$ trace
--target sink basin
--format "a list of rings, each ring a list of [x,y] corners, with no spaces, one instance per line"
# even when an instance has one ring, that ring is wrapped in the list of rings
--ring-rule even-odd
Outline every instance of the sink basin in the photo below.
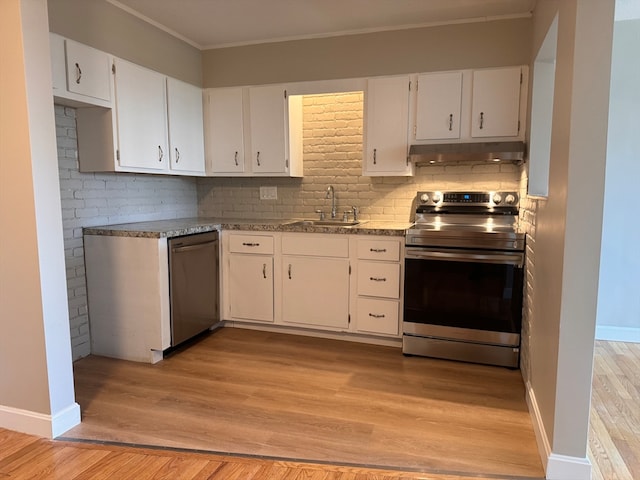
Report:
[[[349,227],[358,225],[363,222],[356,220],[358,221],[326,220],[298,220],[286,224],[292,226],[324,226],[345,227]]]

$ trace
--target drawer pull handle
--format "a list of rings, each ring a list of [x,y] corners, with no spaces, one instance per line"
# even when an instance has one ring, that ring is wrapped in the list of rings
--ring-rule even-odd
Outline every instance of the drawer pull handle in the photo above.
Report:
[[[377,248],[370,248],[370,251],[376,253],[385,253],[387,251],[386,248],[381,248],[383,249]]]
[[[264,262],[262,271],[264,279],[268,278],[267,277],[266,272],[266,262],[265,264]]]
[[[377,314],[369,313],[368,315],[373,318],[385,318],[385,315],[383,314]]]
[[[244,242],[241,244],[244,246],[251,247],[255,247],[260,246],[260,243],[256,243]]]
[[[386,280],[386,278],[384,277],[370,277],[371,282],[372,281],[381,282],[385,282]]]
[[[80,84],[82,76],[82,71],[80,67],[79,63],[75,63],[76,71],[76,83],[79,84]]]
[[[292,277],[292,266],[290,263],[288,266],[288,277],[291,281]]]

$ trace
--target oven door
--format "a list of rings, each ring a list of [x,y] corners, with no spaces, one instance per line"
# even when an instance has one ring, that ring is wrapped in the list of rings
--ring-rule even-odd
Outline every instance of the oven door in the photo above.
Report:
[[[405,259],[404,307],[403,331],[404,335],[422,336],[517,347],[520,341],[522,311],[523,269],[524,253],[515,251],[502,251],[407,247]]]

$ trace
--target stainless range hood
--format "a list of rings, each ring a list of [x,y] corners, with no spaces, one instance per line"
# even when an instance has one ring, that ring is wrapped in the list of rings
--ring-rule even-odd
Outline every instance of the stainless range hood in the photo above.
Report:
[[[490,162],[498,162],[523,163],[526,149],[525,143],[521,141],[513,142],[489,142],[467,143],[434,144],[424,145],[411,145],[409,152],[410,160],[418,165],[427,165],[448,163],[479,162],[477,163]]]

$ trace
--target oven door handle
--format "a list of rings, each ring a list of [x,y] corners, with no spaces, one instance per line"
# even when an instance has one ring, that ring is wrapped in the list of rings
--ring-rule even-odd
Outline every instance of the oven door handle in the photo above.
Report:
[[[412,259],[436,260],[447,261],[481,263],[486,263],[512,265],[519,267],[523,267],[524,255],[521,253],[513,253],[509,252],[493,253],[475,250],[471,251],[462,251],[456,252],[450,251],[434,250],[426,248],[417,248],[407,247],[405,251],[405,259]]]

